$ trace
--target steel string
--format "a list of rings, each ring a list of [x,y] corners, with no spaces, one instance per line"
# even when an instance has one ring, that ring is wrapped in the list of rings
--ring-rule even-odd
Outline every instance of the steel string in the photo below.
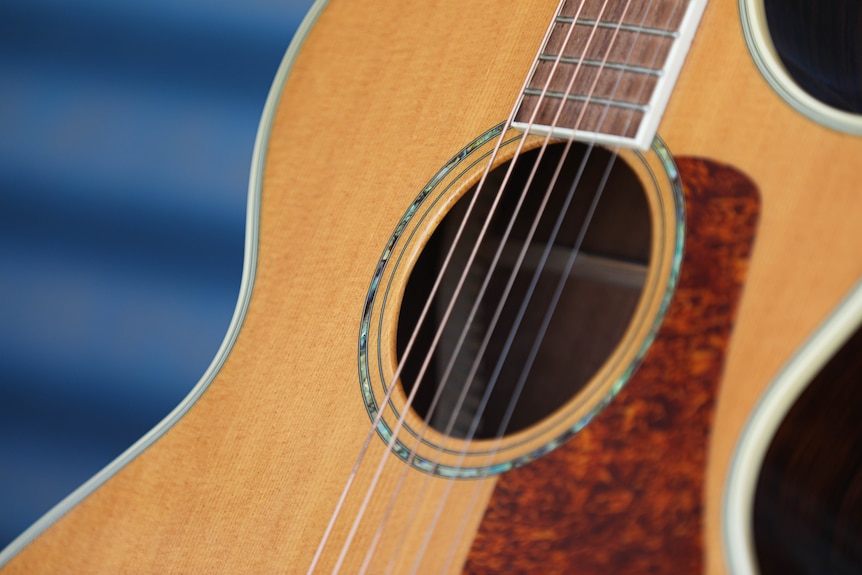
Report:
[[[426,303],[422,311],[394,375],[392,384],[381,402],[382,407],[388,403],[407,358],[414,346],[419,330],[429,311],[434,297],[439,289],[443,275],[451,260],[458,242],[462,235],[479,194],[485,183],[501,146],[518,110],[517,103],[506,121],[477,187],[477,191],[469,205],[459,228]],[[308,575],[314,572],[332,532],[336,521],[343,507],[351,487],[355,480],[362,462],[384,413],[385,407],[380,409],[374,420],[361,448],[359,454],[332,514],[307,572]],[[533,68],[519,91],[523,93],[539,61],[538,53],[533,63]],[[511,160],[512,168],[523,147],[523,139]],[[554,27],[553,20],[546,32],[542,45],[549,39]],[[416,384],[404,410],[408,410],[419,384]],[[387,447],[385,454],[392,449],[397,432],[393,432],[393,440]],[[557,10],[558,12],[566,0],[560,0]],[[547,90],[547,85],[539,99],[543,99]],[[340,560],[334,572],[338,571],[341,562]],[[505,186],[501,186],[498,199],[502,192]],[[531,125],[535,117],[534,113],[530,120]],[[493,208],[487,219],[493,216]],[[466,274],[466,268],[461,284]]]
[[[554,295],[544,318],[530,354],[522,372],[510,403],[498,429],[497,438],[497,446],[501,440],[532,366],[539,348],[560,298],[566,281],[574,264],[585,229],[581,229],[582,233],[570,255]],[[458,541],[466,529],[471,509],[477,504],[480,490],[478,486],[474,491],[454,541]],[[597,196],[600,196],[606,185],[619,151],[619,146],[617,146],[606,167],[599,188]],[[444,572],[448,569],[454,559],[456,546],[452,546],[444,568]],[[671,23],[680,4],[675,3],[665,23],[665,29]],[[520,322],[520,315],[515,324],[506,345],[510,347],[512,337]],[[630,60],[632,51],[641,32],[638,32],[627,56],[626,63]],[[550,242],[542,256],[541,268],[550,252]],[[496,367],[492,380],[498,375],[503,362],[502,357]],[[652,56],[650,67],[654,66],[659,54],[658,48]],[[643,27],[652,2],[651,0],[640,23]],[[638,97],[642,95],[647,83],[645,79],[639,90]],[[599,201],[595,198],[589,210],[592,214]],[[483,398],[479,413],[483,410],[489,394]],[[621,75],[615,84],[613,94],[617,91],[621,79]],[[626,129],[634,116],[631,111],[626,123]],[[601,121],[603,123],[610,105],[605,108]],[[470,441],[475,430],[475,424],[468,435]],[[535,280],[527,292],[531,293],[535,285]],[[593,148],[591,144],[587,154]],[[494,454],[489,455],[489,462]],[[445,495],[447,498],[450,487]],[[588,215],[587,222],[592,217]],[[526,309],[524,305],[522,311]]]

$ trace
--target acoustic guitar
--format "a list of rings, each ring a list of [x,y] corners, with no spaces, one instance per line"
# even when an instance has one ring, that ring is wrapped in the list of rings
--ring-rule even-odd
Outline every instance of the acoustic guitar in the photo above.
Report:
[[[611,0],[420,2],[321,0],[314,6],[287,52],[264,111],[252,170],[243,286],[233,323],[216,360],[188,398],[159,426],[0,553],[3,575],[22,573],[784,573],[858,573],[862,564],[859,397],[862,252],[862,105],[862,8],[847,1]]]

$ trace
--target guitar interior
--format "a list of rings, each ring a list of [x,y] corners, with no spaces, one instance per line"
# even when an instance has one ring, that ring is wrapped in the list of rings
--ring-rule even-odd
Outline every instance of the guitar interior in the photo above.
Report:
[[[754,539],[757,558],[763,574],[858,574],[862,571],[862,427],[860,420],[862,409],[862,330],[860,328],[824,367],[797,400],[778,429],[764,460],[754,499]]]
[[[399,317],[397,342],[398,356],[402,357],[438,275],[442,280],[427,321],[420,323],[415,350],[408,354],[401,379],[407,393],[419,384],[414,408],[435,430],[458,438],[491,438],[520,431],[547,417],[581,391],[613,352],[631,321],[645,284],[651,244],[651,214],[642,184],[627,163],[603,148],[574,144],[567,155],[562,144],[554,144],[541,157],[538,148],[518,157],[496,210],[492,208],[510,164],[495,167],[482,190],[471,189],[456,203],[430,238],[410,275]],[[442,266],[466,216],[467,220],[448,266]],[[423,374],[423,365],[441,324],[441,341],[430,353],[431,360]],[[562,162],[562,170],[551,190],[554,169]],[[531,184],[526,187],[537,161],[539,167]],[[490,222],[484,238],[481,231],[486,220]],[[467,265],[477,244],[475,259]],[[465,267],[463,287],[458,288]]]

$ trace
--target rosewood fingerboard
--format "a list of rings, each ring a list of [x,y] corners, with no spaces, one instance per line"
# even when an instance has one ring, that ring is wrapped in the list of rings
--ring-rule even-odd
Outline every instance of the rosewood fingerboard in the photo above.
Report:
[[[615,400],[569,443],[534,463],[501,476],[466,564],[465,573],[577,573],[582,574],[639,573],[694,574],[703,572],[703,516],[707,447],[720,374],[753,241],[759,210],[758,193],[753,183],[734,169],[704,160],[685,158],[677,160],[686,190],[687,227],[686,252],[677,290],[661,331],[641,367]]]
[[[590,133],[600,141],[616,139],[643,148],[648,147],[655,135],[653,126],[657,124],[699,18],[703,3],[686,0],[584,0],[567,0],[562,6],[528,80],[515,119],[516,126],[533,132],[554,131],[556,135],[572,137],[571,130],[583,139],[590,139]]]

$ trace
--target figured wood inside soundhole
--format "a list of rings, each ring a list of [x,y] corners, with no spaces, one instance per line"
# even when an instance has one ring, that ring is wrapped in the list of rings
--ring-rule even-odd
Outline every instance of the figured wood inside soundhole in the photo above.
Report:
[[[575,144],[563,159],[564,144],[554,144],[546,151],[521,208],[517,206],[540,150],[527,152],[518,159],[482,242],[478,241],[509,164],[496,167],[478,195],[448,267],[442,266],[477,189],[470,189],[444,218],[425,246],[408,279],[398,323],[397,352],[401,358],[437,277],[442,274],[441,288],[433,299],[429,319],[420,325],[415,349],[408,354],[401,380],[407,394],[418,382],[419,388],[413,407],[436,430],[454,437],[483,439],[520,431],[547,417],[585,388],[615,349],[635,314],[647,274],[651,250],[652,218],[642,182],[626,162],[604,150]],[[544,209],[540,210],[558,163],[564,166]],[[441,323],[443,336],[434,351],[428,351]],[[562,279],[566,278],[553,314],[549,314]],[[466,266],[476,243],[480,246],[470,267]],[[457,288],[464,269],[468,269],[462,289]],[[422,366],[430,352],[431,360],[421,378]],[[603,175],[608,168],[611,174],[603,186]],[[502,242],[512,221],[508,242]],[[528,244],[534,222],[539,222]],[[446,322],[447,308],[455,300]],[[546,317],[551,317],[542,337]]]

